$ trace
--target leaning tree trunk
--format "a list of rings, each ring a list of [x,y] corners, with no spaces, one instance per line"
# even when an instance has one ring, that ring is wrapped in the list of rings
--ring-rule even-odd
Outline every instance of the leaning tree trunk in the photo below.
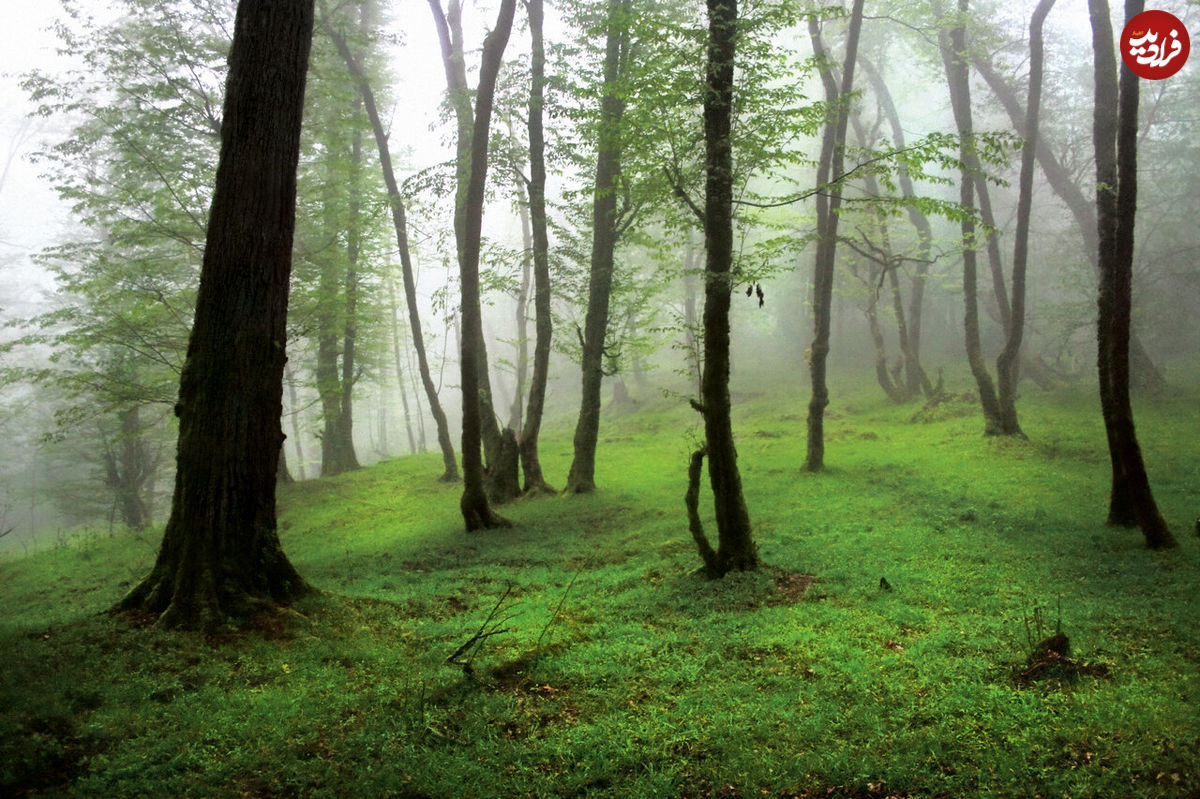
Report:
[[[480,242],[488,158],[488,145],[495,84],[515,14],[515,0],[502,0],[495,27],[485,39],[474,111],[474,125],[471,140],[468,184],[461,213],[463,234],[459,254],[462,298],[461,309],[462,317],[461,380],[463,395],[463,420],[462,447],[464,490],[460,505],[467,531],[507,526],[511,523],[491,511],[485,487],[482,452],[480,359],[484,356],[479,346],[483,339],[479,289]]]
[[[1137,207],[1136,156],[1138,124],[1139,78],[1127,68],[1121,69],[1119,83],[1107,0],[1089,0],[1095,63],[1094,143],[1097,168],[1097,225],[1099,241],[1100,282],[1098,300],[1098,367],[1102,410],[1109,445],[1112,474],[1108,520],[1109,525],[1139,526],[1150,548],[1174,547],[1175,541],[1154,500],[1137,438],[1129,394],[1129,336],[1130,332],[1135,219]],[[1126,0],[1126,21],[1142,11],[1142,0]]]
[[[704,220],[706,250],[705,301],[703,314],[704,350],[701,403],[706,439],[705,449],[693,455],[689,476],[688,507],[692,530],[709,576],[720,577],[731,571],[757,568],[758,557],[742,489],[731,420],[730,373],[730,309],[733,250],[733,165],[731,141],[733,109],[734,65],[737,34],[737,0],[708,0],[709,29],[704,116],[706,189]],[[713,492],[718,544],[715,553],[703,535],[695,508],[701,458],[708,456],[710,485]]]
[[[977,172],[974,177],[977,206],[981,222],[986,229],[985,238],[987,263],[992,281],[993,296],[995,304],[994,319],[999,323],[1004,335],[1008,335],[1010,325],[1011,311],[1003,264],[999,237],[1000,231],[991,204],[990,193],[986,179],[982,172]]]
[[[470,176],[475,125],[470,92],[467,82],[461,20],[462,0],[449,0],[446,13],[442,10],[440,0],[428,0],[433,13],[440,43],[449,101],[455,115],[457,129],[456,160],[457,165],[456,206],[454,221],[457,249],[460,262],[468,246],[465,213]],[[477,331],[463,330],[463,339],[474,336],[471,345],[476,355],[476,399],[480,407],[479,413],[481,436],[490,474],[488,480],[517,485],[516,462],[501,464],[499,458],[502,436],[494,409],[484,334],[481,324]],[[496,470],[511,467],[512,475],[497,475]]]
[[[1048,143],[1044,141],[1037,149],[1037,160],[1051,188],[1067,206],[1079,227],[1087,257],[1093,268],[1099,272],[1098,254],[1099,248],[1093,204],[1087,199],[1068,169],[1061,163]],[[1025,131],[1025,122],[1015,90],[1000,75],[990,61],[976,53],[973,57],[973,64],[1005,109],[1015,129],[1019,132]],[[1165,387],[1165,380],[1145,349],[1135,331],[1130,331],[1130,351],[1131,385],[1135,388],[1156,391]]]
[[[835,185],[829,192],[828,206],[822,208],[823,196],[818,195],[818,239],[814,270],[813,291],[814,337],[810,350],[811,395],[807,421],[807,455],[805,467],[808,471],[819,471],[824,468],[824,438],[823,431],[824,411],[829,402],[827,379],[827,360],[830,349],[830,334],[832,311],[832,293],[838,229],[838,213],[841,203],[841,188]],[[855,0],[851,14],[842,73],[842,84],[839,88],[828,63],[822,65],[821,72],[825,87],[826,101],[832,115],[827,121],[821,161],[826,180],[818,176],[818,185],[823,185],[827,180],[840,181],[844,170],[844,153],[850,100],[863,12],[863,0]],[[818,58],[827,58],[815,20],[810,19],[809,28]]]
[[[459,475],[446,415],[441,405],[428,363],[419,313],[414,274],[408,242],[406,212],[396,179],[390,153],[387,133],[382,123],[372,88],[361,65],[350,50],[344,37],[332,27],[327,17],[322,15],[323,26],[344,59],[350,72],[358,82],[359,90],[375,137],[382,173],[388,193],[390,208],[401,262],[402,278],[412,335],[412,343],[417,356],[418,370],[436,427],[439,446],[443,457],[443,473],[440,480],[446,482],[457,482]]]
[[[628,46],[629,33],[626,18],[630,0],[610,0],[609,5],[603,81],[604,89],[598,132],[596,177],[593,189],[593,234],[587,308],[585,320],[581,361],[582,389],[580,409],[573,441],[574,451],[565,490],[571,494],[595,491],[595,461],[601,411],[601,390],[605,344],[609,323],[609,306],[614,266],[614,254],[618,236],[617,184],[621,173],[622,143],[621,122],[625,108],[624,93],[618,84],[623,53]]]
[[[880,239],[880,248],[871,247],[871,252],[860,250],[879,270],[872,269],[868,279],[864,280],[854,271],[868,293],[865,312],[876,355],[876,380],[890,400],[898,404],[911,400],[916,394],[909,387],[913,382],[902,378],[901,370],[921,369],[911,351],[902,292],[898,275],[901,260],[892,256],[887,213],[882,208],[876,211],[876,223]],[[888,366],[885,342],[877,311],[878,301],[884,278],[888,281],[893,311],[896,321],[898,344],[902,358],[893,375]],[[866,148],[873,144],[859,113],[855,112],[850,116],[859,147]],[[868,197],[882,197],[876,177],[868,172],[862,177]],[[922,372],[921,378],[928,383]]]
[[[901,304],[896,307],[897,320],[906,322],[900,336],[905,363],[906,392],[914,398],[920,390],[928,399],[933,397],[933,387],[920,363],[920,345],[925,289],[931,258],[932,229],[927,217],[914,202],[916,194],[913,182],[906,169],[901,168],[898,175],[898,183],[903,197],[910,201],[906,208],[908,218],[918,237],[918,261],[912,281],[907,314]],[[868,59],[861,60],[870,80],[882,114],[888,119],[895,147],[902,150],[906,147],[902,126],[889,90],[880,73]],[[889,279],[893,286],[894,298],[898,300],[899,284],[898,278],[893,271]]]
[[[1056,0],[1041,0],[1033,13],[1030,25],[1030,64],[1029,89],[1020,174],[1012,275],[1011,312],[1006,343],[997,360],[998,398],[1000,409],[1000,433],[1008,435],[1022,435],[1016,405],[1019,360],[1025,322],[1026,271],[1028,256],[1028,245],[1044,57],[1042,24]]]
[[[535,337],[531,382],[523,429],[518,443],[526,493],[554,493],[554,489],[546,483],[540,462],[538,444],[546,393],[552,338],[551,296],[545,192],[546,174],[545,170],[543,117],[545,77],[545,58],[543,38],[543,0],[528,0],[526,4],[531,36],[531,81],[528,122],[530,179],[527,185],[533,250]]]
[[[994,435],[1000,431],[1000,412],[994,384],[988,371],[981,347],[977,295],[976,231],[972,213],[974,206],[974,176],[980,173],[980,163],[974,148],[966,51],[965,28],[960,24],[949,32],[939,31],[939,42],[950,91],[953,111],[960,138],[960,157],[963,167],[960,185],[960,201],[966,212],[962,217],[964,314],[965,346],[968,360],[978,388],[985,424],[985,434]],[[967,0],[959,0],[958,13],[965,18],[968,8]]]
[[[418,453],[418,449],[411,421],[411,410],[406,388],[399,319],[399,312],[395,292],[394,281],[389,273],[385,277],[385,286],[387,291],[390,308],[391,335],[393,352],[393,357],[397,380],[397,386],[402,405],[403,415],[409,448],[409,453]]]
[[[296,178],[305,83],[313,21],[313,0],[240,0],[230,56],[219,158],[195,313],[176,409],[180,422],[175,492],[162,544],[153,571],[118,604],[118,609],[154,614],[162,627],[214,628],[263,604],[290,601],[309,589],[282,551],[276,529],[275,486],[281,444],[282,380],[285,359],[286,317],[295,215]]]

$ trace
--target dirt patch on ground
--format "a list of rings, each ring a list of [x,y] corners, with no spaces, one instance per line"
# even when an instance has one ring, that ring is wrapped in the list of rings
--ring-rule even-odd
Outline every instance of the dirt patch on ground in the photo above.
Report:
[[[1063,632],[1046,639],[1038,644],[1025,663],[1014,668],[1012,679],[1016,686],[1022,688],[1038,683],[1054,685],[1061,688],[1074,683],[1082,676],[1091,676],[1101,678],[1109,678],[1109,668],[1107,664],[1083,661],[1071,658],[1069,638]]]
[[[776,589],[776,594],[769,603],[775,605],[785,605],[798,603],[802,600],[809,589],[817,580],[816,576],[773,566],[768,568],[773,578]]]

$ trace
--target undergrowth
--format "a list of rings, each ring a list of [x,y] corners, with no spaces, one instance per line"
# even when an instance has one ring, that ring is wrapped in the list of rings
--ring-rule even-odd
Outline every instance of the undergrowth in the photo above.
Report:
[[[595,495],[519,501],[504,509],[515,529],[467,536],[457,513],[458,488],[437,483],[437,455],[398,458],[357,473],[289,488],[281,497],[281,538],[295,565],[322,591],[288,612],[257,618],[247,628],[213,637],[159,631],[103,612],[151,565],[158,536],[84,536],[69,546],[0,562],[0,795],[271,797],[710,796],[1072,796],[1196,796],[1200,791],[1200,646],[1197,542],[1187,528],[1200,504],[1196,394],[1140,402],[1137,417],[1154,489],[1182,547],[1162,554],[1144,549],[1137,533],[1103,526],[1108,464],[1096,404],[1085,391],[1023,397],[1021,410],[1028,441],[983,438],[977,409],[914,420],[915,407],[890,407],[865,390],[830,408],[826,472],[803,473],[803,406],[778,394],[738,397],[735,423],[747,498],[765,570],[704,580],[683,512],[686,460],[699,433],[696,415],[678,402],[645,400],[638,411],[604,421]],[[1042,669],[1045,679],[1016,679],[1034,663],[1028,621],[1037,608],[1052,608],[1075,660],[1096,668],[1075,673]],[[547,475],[565,475],[571,438],[562,430],[541,445]]]

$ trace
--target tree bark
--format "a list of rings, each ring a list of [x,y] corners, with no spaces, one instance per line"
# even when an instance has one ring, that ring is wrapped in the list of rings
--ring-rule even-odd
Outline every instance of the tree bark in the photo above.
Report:
[[[473,137],[478,128],[474,121],[470,91],[467,84],[461,20],[462,0],[449,0],[447,13],[443,13],[440,0],[429,0],[440,42],[448,91],[448,98],[455,115],[457,127],[457,178],[455,224],[456,241],[460,263],[468,246],[466,211],[473,147]],[[481,324],[476,331],[463,330],[463,339],[474,336],[471,345],[475,357],[477,373],[475,381],[478,390],[474,394],[480,406],[479,415],[481,436],[485,454],[489,464],[498,457],[501,446],[501,433],[495,412],[489,372],[486,345]]]
[[[551,293],[545,190],[544,133],[543,127],[545,75],[545,57],[543,37],[543,0],[527,0],[526,6],[531,38],[531,80],[528,125],[530,178],[527,186],[532,240],[535,319],[535,339],[531,382],[524,423],[518,443],[526,493],[555,493],[554,489],[546,483],[539,458],[538,445],[546,394],[552,338]]]
[[[813,292],[814,336],[810,351],[811,396],[808,409],[807,428],[807,454],[805,468],[809,471],[819,471],[824,468],[824,442],[823,431],[824,409],[829,403],[827,379],[827,360],[830,349],[830,334],[832,311],[832,293],[838,230],[838,213],[841,203],[841,189],[835,185],[829,192],[828,204],[824,206],[822,194],[817,196],[818,238],[814,269]],[[842,73],[842,84],[839,88],[828,62],[820,67],[825,88],[826,102],[832,115],[827,121],[817,185],[823,185],[830,180],[839,180],[844,170],[844,154],[849,115],[848,99],[853,89],[853,80],[864,5],[863,0],[855,0],[852,8]],[[810,18],[809,28],[815,52],[820,59],[828,59],[815,19]]]
[[[155,567],[118,605],[118,609],[155,614],[161,627],[213,628],[264,604],[287,603],[309,589],[282,551],[276,529],[275,502],[276,475],[283,434],[280,426],[287,304],[295,215],[296,175],[305,84],[313,21],[313,0],[241,0],[237,10],[221,132],[222,142],[195,312],[176,410],[180,423],[175,489],[170,516]]]
[[[515,0],[502,0],[496,23],[484,42],[474,113],[474,125],[471,138],[468,185],[461,211],[463,233],[459,253],[462,298],[461,309],[462,316],[461,381],[463,393],[463,422],[462,447],[464,490],[460,505],[467,531],[510,526],[510,522],[491,511],[485,488],[482,452],[480,360],[485,356],[479,347],[483,339],[478,277],[481,231],[488,160],[488,145],[495,84],[511,29],[515,10]]]
[[[1089,0],[1095,63],[1094,141],[1097,170],[1097,222],[1100,276],[1097,339],[1101,405],[1109,447],[1112,472],[1108,518],[1108,525],[1140,527],[1149,548],[1164,548],[1177,545],[1154,500],[1137,438],[1129,393],[1129,348],[1135,220],[1137,207],[1137,148],[1139,78],[1127,68],[1121,68],[1119,81],[1107,0]],[[1142,11],[1144,4],[1141,0],[1126,0],[1126,21]]]
[[[587,493],[595,490],[595,460],[601,412],[601,392],[604,352],[609,322],[609,309],[618,225],[617,191],[622,169],[622,119],[625,107],[624,94],[619,85],[622,64],[629,40],[628,20],[630,0],[609,0],[603,82],[604,87],[599,124],[596,174],[593,192],[593,233],[587,309],[585,319],[581,362],[582,382],[582,398],[574,438],[574,452],[565,490],[570,493]]]
[[[1026,275],[1028,255],[1028,246],[1042,81],[1044,65],[1043,23],[1056,0],[1041,0],[1033,13],[1030,25],[1030,64],[1029,87],[1018,195],[1017,214],[1012,272],[1011,313],[1006,343],[997,360],[998,398],[1000,410],[1000,430],[1001,434],[1023,436],[1016,407],[1019,361],[1025,323]]]
[[[327,17],[323,12],[322,25],[343,57],[351,74],[357,79],[359,89],[375,138],[383,177],[387,188],[392,219],[401,262],[402,278],[414,349],[416,353],[419,373],[431,413],[435,421],[438,442],[443,458],[443,474],[439,479],[444,482],[457,482],[459,475],[446,415],[441,405],[429,367],[420,317],[407,232],[406,211],[394,173],[387,133],[383,126],[372,89],[363,69],[349,48],[345,38],[332,27]]]
[[[704,121],[706,189],[704,219],[706,249],[702,399],[710,484],[713,494],[718,541],[715,557],[707,557],[704,544],[699,546],[710,576],[720,577],[730,572],[757,568],[759,562],[741,484],[731,420],[730,373],[730,308],[733,253],[733,181],[732,130],[735,56],[738,33],[736,0],[707,0],[709,27],[703,117]],[[693,456],[691,469],[699,470],[698,456]],[[697,537],[698,545],[703,537],[702,531]]]
[[[939,30],[939,43],[950,92],[953,111],[961,141],[960,157],[963,167],[960,185],[960,201],[967,213],[962,218],[964,315],[965,347],[969,363],[978,388],[985,424],[985,434],[994,435],[1000,431],[999,406],[994,385],[981,350],[977,295],[976,230],[973,219],[975,175],[980,171],[979,160],[975,152],[967,62],[965,28],[960,24],[949,31]],[[968,8],[967,0],[959,0],[958,13],[965,18]]]

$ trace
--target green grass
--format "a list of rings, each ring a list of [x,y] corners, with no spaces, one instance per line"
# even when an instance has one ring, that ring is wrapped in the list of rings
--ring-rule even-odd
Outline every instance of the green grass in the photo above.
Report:
[[[836,399],[827,426],[827,473],[802,473],[804,392],[737,396],[736,426],[745,489],[766,571],[702,580],[682,509],[686,460],[698,432],[694,412],[655,400],[604,423],[595,496],[518,501],[503,511],[519,525],[511,531],[463,534],[455,487],[437,484],[438,456],[402,457],[351,475],[292,487],[281,496],[281,533],[288,555],[322,592],[286,614],[216,638],[143,629],[101,613],[151,565],[158,537],[84,535],[66,547],[0,562],[0,795],[288,797],[293,796],[909,796],[1200,796],[1200,559],[1191,526],[1200,507],[1199,392],[1138,402],[1139,429],[1158,499],[1182,546],[1174,552],[1148,552],[1137,533],[1103,526],[1109,467],[1095,399],[1083,390],[1026,396],[1020,409],[1029,441],[985,440],[974,405],[949,406],[937,421],[911,422],[916,407],[892,408],[867,389]],[[1038,607],[1050,630],[1060,620],[1077,660],[1107,665],[1109,676],[1065,676],[1019,689],[1012,678],[1031,650],[1026,621]],[[498,628],[472,655],[473,679],[445,659],[478,631],[503,597]],[[542,443],[547,475],[565,475],[571,439],[561,430]],[[816,577],[804,594],[779,590],[797,572]]]

